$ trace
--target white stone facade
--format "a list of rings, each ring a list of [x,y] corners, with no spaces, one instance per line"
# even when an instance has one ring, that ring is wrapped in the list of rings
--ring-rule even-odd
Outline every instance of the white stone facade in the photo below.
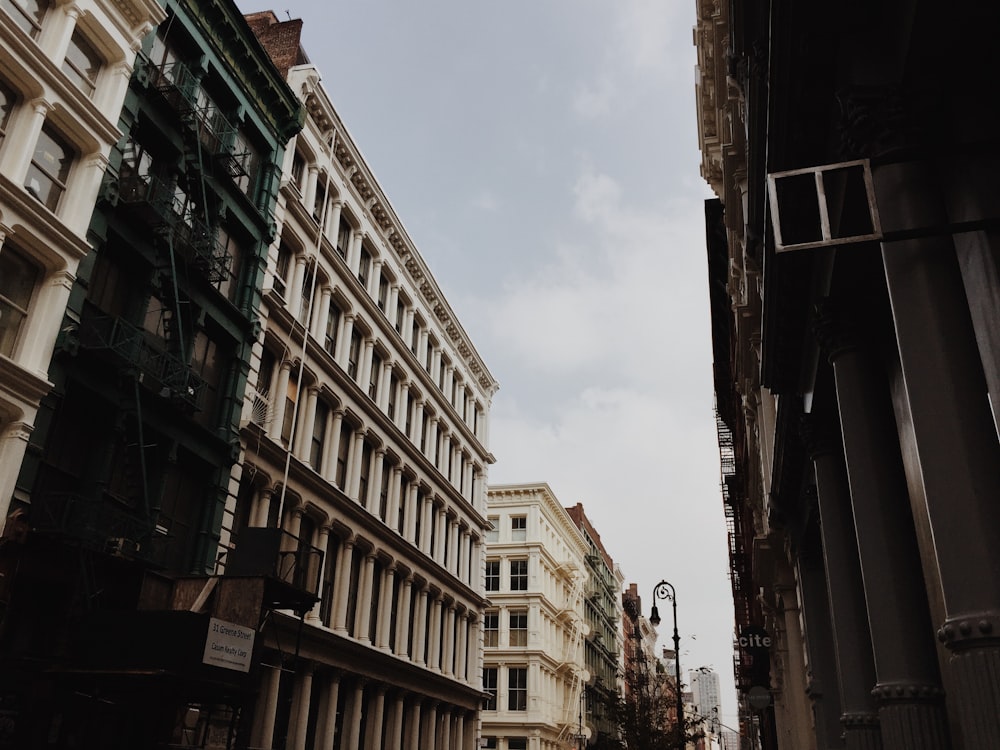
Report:
[[[243,419],[242,459],[234,475],[222,540],[224,549],[238,547],[242,528],[277,525],[324,553],[317,605],[305,615],[301,636],[293,613],[275,613],[263,637],[277,659],[299,638],[299,656],[293,669],[265,669],[251,743],[252,747],[333,747],[335,737],[343,750],[471,749],[477,743],[481,684],[482,559],[486,524],[485,480],[493,459],[488,448],[488,413],[496,386],[334,109],[313,65],[292,66],[287,79],[308,112],[304,129],[289,146],[276,213],[277,233],[269,254],[262,309],[263,329],[253,360]]]
[[[484,617],[484,686],[493,696],[483,713],[483,736],[487,747],[503,750],[551,750],[577,747],[576,737],[585,717],[581,717],[583,687],[588,681],[583,643],[587,632],[584,613],[584,596],[587,580],[585,558],[588,548],[583,535],[546,484],[494,485],[488,490],[488,515],[492,528],[486,546],[486,589],[490,602]]]
[[[52,387],[46,376],[78,265],[90,249],[87,232],[111,149],[120,136],[117,124],[140,40],[165,16],[155,0],[83,0],[57,3],[51,0],[6,0],[0,4],[0,176],[0,525],[10,510],[17,477],[41,398]]]

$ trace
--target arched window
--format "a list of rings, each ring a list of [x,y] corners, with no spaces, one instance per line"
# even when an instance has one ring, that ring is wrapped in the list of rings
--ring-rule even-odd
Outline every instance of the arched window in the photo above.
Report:
[[[66,183],[75,155],[72,149],[55,130],[46,123],[40,132],[25,182],[26,190],[54,212],[66,187]]]

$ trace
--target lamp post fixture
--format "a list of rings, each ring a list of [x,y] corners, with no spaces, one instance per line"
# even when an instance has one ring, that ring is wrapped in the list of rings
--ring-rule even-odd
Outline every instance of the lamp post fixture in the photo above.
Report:
[[[677,750],[685,750],[683,699],[681,685],[680,651],[679,646],[680,639],[677,624],[677,605],[675,587],[665,580],[661,580],[654,588],[653,595],[653,603],[649,620],[650,624],[657,628],[661,621],[656,603],[657,600],[671,600],[673,615],[673,638],[675,657],[675,683],[677,720]]]

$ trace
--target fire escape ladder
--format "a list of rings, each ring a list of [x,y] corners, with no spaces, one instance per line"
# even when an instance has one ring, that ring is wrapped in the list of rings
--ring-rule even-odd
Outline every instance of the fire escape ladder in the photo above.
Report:
[[[558,741],[567,741],[573,732],[583,682],[582,675],[583,667],[575,663],[583,639],[582,614],[582,605],[586,576],[583,572],[578,572],[574,578],[573,586],[568,597],[567,606],[571,612],[572,622],[566,644],[566,649],[562,661],[572,669],[568,696],[564,706],[564,715]]]

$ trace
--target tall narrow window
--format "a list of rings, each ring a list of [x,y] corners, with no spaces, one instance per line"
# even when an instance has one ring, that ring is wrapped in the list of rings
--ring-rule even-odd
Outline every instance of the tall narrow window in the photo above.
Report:
[[[483,667],[483,690],[488,696],[484,703],[483,710],[494,711],[497,709],[497,696],[498,686],[497,682],[498,674],[498,668],[494,667]],[[495,741],[492,747],[496,747]]]
[[[362,285],[367,288],[372,262],[372,257],[368,249],[362,248],[360,254],[359,267],[357,276]]]
[[[326,427],[329,414],[329,408],[324,402],[318,402],[317,404],[310,451],[310,463],[314,470],[319,471],[322,469],[322,460],[325,441]]]
[[[485,567],[485,591],[495,592],[500,590],[500,560],[487,560]]]
[[[399,379],[394,371],[390,375],[388,399],[387,400],[387,414],[389,418],[394,420],[396,415],[396,395],[399,383]]]
[[[296,416],[295,411],[298,395],[298,383],[294,380],[290,379],[288,385],[287,393],[285,395],[285,409],[281,433],[281,440],[285,446],[291,445],[294,422]]]
[[[291,171],[292,182],[300,191],[304,189],[303,180],[305,172],[305,158],[297,149],[294,153]]]
[[[62,66],[62,70],[74,85],[80,89],[89,97],[93,95],[103,61],[93,46],[78,29],[73,32]]]
[[[337,463],[335,477],[335,482],[342,491],[345,487],[347,472],[347,465],[351,442],[353,438],[353,428],[346,422],[342,422],[340,439],[338,445],[338,450]]]
[[[362,338],[360,332],[356,330],[353,330],[350,344],[347,370],[350,377],[356,380],[358,373],[358,368],[361,351],[361,344]]]
[[[381,358],[378,354],[373,354],[372,363],[368,386],[368,394],[371,399],[376,400],[377,398],[379,380],[381,375],[383,362]]]
[[[526,591],[528,588],[528,560],[512,560],[510,563],[510,591]]]
[[[389,281],[385,276],[381,276],[379,282],[379,287],[377,301],[378,307],[384,313],[386,312],[389,294]]]
[[[512,516],[510,520],[511,524],[511,541],[526,541],[527,518],[524,516]]]
[[[499,517],[495,516],[490,516],[488,519],[488,527],[486,533],[486,542],[499,542]]]
[[[292,255],[291,251],[285,244],[279,246],[273,282],[273,288],[282,298],[286,297],[288,278]]]
[[[513,711],[527,711],[527,669],[523,667],[512,667],[508,669],[508,710]]]
[[[318,222],[323,221],[326,201],[326,187],[321,177],[317,182],[315,197],[312,214],[313,218]]]
[[[324,349],[333,357],[336,353],[337,338],[340,321],[341,312],[337,304],[331,303],[329,308],[324,339]]]
[[[527,645],[528,622],[528,614],[526,610],[520,610],[509,612],[509,645],[513,647],[523,647]]]
[[[0,0],[0,6],[14,21],[20,27],[32,38],[36,38],[40,31],[42,22],[50,4],[49,0]]]
[[[338,254],[344,259],[346,259],[350,244],[352,233],[352,229],[349,223],[342,218],[338,228],[336,249]]]
[[[373,451],[372,445],[365,441],[362,445],[362,453],[360,457],[359,487],[358,500],[362,505],[366,505],[369,487],[369,481]]]
[[[258,186],[262,172],[262,159],[259,151],[244,132],[237,132],[232,149],[233,158],[239,163],[240,167],[236,172],[235,181],[238,188],[251,200],[255,200]]]
[[[484,612],[483,628],[484,640],[484,647],[497,647],[499,644],[499,614],[496,610]]]
[[[54,212],[64,192],[74,156],[73,149],[46,123],[41,129],[25,182],[25,188],[48,208]]]
[[[0,355],[12,356],[14,349],[24,325],[33,291],[38,281],[39,269],[24,256],[12,249],[8,246],[0,249]]]
[[[5,136],[12,112],[17,101],[17,94],[0,80],[0,142],[2,142]]]

